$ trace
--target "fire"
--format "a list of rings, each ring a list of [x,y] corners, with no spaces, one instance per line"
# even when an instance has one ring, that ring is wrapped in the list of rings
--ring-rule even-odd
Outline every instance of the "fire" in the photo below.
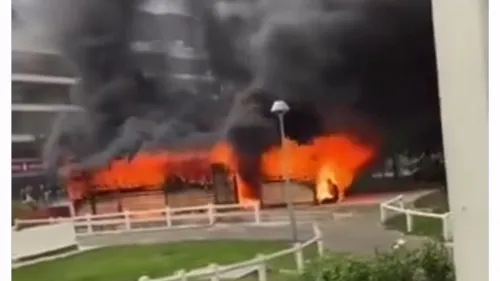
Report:
[[[261,173],[264,180],[283,180],[285,176],[294,181],[316,183],[316,197],[320,202],[334,197],[337,191],[338,198],[342,199],[345,193],[362,167],[374,157],[374,149],[366,145],[357,143],[347,135],[330,135],[316,138],[312,143],[301,145],[291,140],[286,140],[283,147],[286,153],[284,154],[281,146],[274,147],[264,153],[261,157]],[[133,189],[161,189],[166,179],[174,175],[190,182],[205,184],[210,183],[212,179],[210,167],[211,163],[224,163],[235,176],[237,187],[237,195],[240,203],[244,205],[254,204],[259,199],[255,189],[242,180],[239,174],[236,155],[227,143],[220,143],[210,150],[183,152],[171,152],[165,151],[153,154],[147,153],[142,153],[129,162],[125,160],[115,160],[109,168],[94,172],[89,183],[100,191],[105,191]],[[78,194],[81,199],[83,192],[75,192],[83,188],[81,182],[69,182],[70,194]],[[284,163],[287,175],[282,174]]]
[[[326,186],[333,185],[337,186],[339,194],[339,199],[341,199],[359,171],[374,155],[374,149],[357,143],[347,136],[343,135],[333,135],[316,138],[311,144],[305,145],[300,145],[293,141],[286,140],[285,145],[287,167],[290,179],[297,181],[312,182],[316,182],[316,196],[319,201],[332,198],[334,196],[332,188],[325,188]],[[282,153],[281,148],[277,147],[264,154],[263,159],[263,174],[269,178],[274,178],[281,179],[282,177],[280,165],[282,165]]]
[[[336,178],[335,169],[332,165],[326,164],[321,167],[316,180],[316,196],[319,202],[326,201],[324,200],[331,199],[334,195],[334,189],[333,191],[334,186],[338,186]],[[343,198],[339,198],[340,201]]]

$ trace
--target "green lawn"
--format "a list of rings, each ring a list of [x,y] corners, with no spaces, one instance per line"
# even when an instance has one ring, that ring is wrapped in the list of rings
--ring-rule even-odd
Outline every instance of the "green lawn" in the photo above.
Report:
[[[13,218],[17,217],[19,213],[25,213],[25,212],[30,210],[30,206],[28,206],[28,205],[16,200],[11,202],[11,208],[12,216]]]
[[[443,240],[442,231],[442,223],[440,219],[431,218],[414,216],[413,219],[413,230],[410,234],[406,231],[406,220],[405,215],[395,215],[386,221],[385,224],[387,229],[392,229],[397,230],[406,234],[409,234],[420,236],[425,236],[433,238],[439,240]]]
[[[288,243],[284,242],[262,241],[238,241],[234,240],[224,241],[202,241],[162,244],[140,245],[120,246],[98,249],[65,258],[36,264],[12,270],[13,281],[137,281],[138,277],[145,275],[152,277],[159,277],[171,274],[182,268],[187,270],[206,266],[211,263],[228,264],[252,258],[258,253],[267,254],[289,247]],[[288,256],[271,262],[270,267],[275,269],[280,268],[290,269],[294,268],[294,256]],[[315,244],[305,249],[304,257],[311,258],[315,256]],[[279,274],[272,274],[272,280],[288,280]],[[255,280],[251,275],[242,280]]]
[[[441,192],[437,191],[425,195],[418,198],[414,201],[414,204],[415,208],[422,209],[431,209],[436,213],[445,213],[449,211],[449,206],[447,196]]]
[[[442,231],[442,221],[439,219],[417,216],[413,216],[413,228],[412,235],[427,236],[439,240],[443,240]],[[446,213],[449,209],[446,196],[440,192],[433,192],[417,199],[414,203],[414,208],[436,213]],[[388,219],[385,224],[388,229],[394,229],[402,232],[408,234],[406,230],[406,220],[405,215],[399,214]]]
[[[281,274],[273,272],[269,272],[267,276],[267,280],[272,281],[298,281],[299,279],[299,275],[297,274]],[[251,274],[247,276],[239,279],[233,280],[236,281],[258,281],[258,277],[257,274]]]

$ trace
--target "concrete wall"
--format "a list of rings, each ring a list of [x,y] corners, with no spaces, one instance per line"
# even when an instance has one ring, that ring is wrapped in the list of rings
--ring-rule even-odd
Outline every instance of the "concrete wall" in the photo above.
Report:
[[[454,231],[454,257],[457,274],[457,281],[488,280],[488,68],[488,15],[488,0],[433,0],[433,11],[438,65],[439,85],[444,142],[445,156],[450,204]]]
[[[40,226],[21,230],[20,231],[12,230],[12,252],[11,254],[12,260],[16,260],[24,258],[32,257],[59,250],[77,245],[75,231],[72,223],[59,223],[57,224]]]

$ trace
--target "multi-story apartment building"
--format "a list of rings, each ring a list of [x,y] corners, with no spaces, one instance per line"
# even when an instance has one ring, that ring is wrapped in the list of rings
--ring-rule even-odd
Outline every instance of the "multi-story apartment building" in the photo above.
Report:
[[[12,169],[14,186],[37,185],[43,184],[43,179],[40,158],[41,147],[56,115],[63,111],[79,109],[70,104],[69,89],[77,77],[67,61],[59,53],[47,38],[38,38],[44,33],[37,30],[38,25],[23,21],[24,14],[22,6],[17,7],[14,2],[13,11],[16,15],[13,24],[12,47],[12,143],[13,149],[12,156],[13,162]],[[206,53],[204,49],[202,23],[192,7],[195,1],[185,0],[146,0],[140,8],[137,15],[139,24],[136,38],[131,47],[138,53],[142,67],[147,74],[165,75],[165,79],[181,88],[187,89],[189,94],[201,93],[214,95],[218,94],[219,87],[211,75]],[[14,196],[20,192],[13,192]]]

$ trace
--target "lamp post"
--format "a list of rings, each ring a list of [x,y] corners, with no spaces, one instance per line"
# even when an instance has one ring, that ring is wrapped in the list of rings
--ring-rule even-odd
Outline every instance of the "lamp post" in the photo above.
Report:
[[[289,187],[290,189],[290,180],[288,172],[287,155],[285,140],[284,121],[284,116],[290,109],[286,102],[281,100],[276,100],[273,104],[271,108],[271,112],[277,115],[279,122],[281,142],[282,164],[282,174],[284,182],[283,186],[284,190],[285,199],[288,211],[291,229],[293,242],[297,242],[298,240],[297,226],[294,209],[293,205],[291,201]]]

